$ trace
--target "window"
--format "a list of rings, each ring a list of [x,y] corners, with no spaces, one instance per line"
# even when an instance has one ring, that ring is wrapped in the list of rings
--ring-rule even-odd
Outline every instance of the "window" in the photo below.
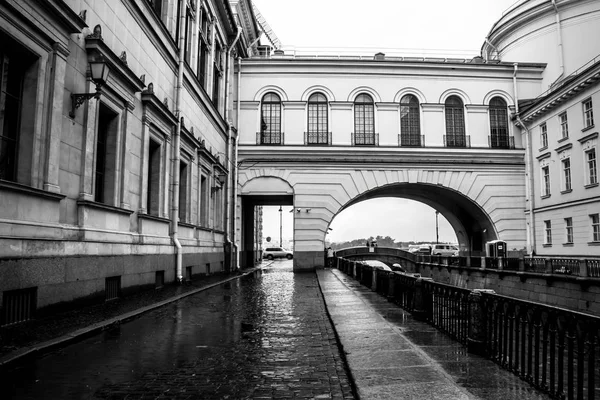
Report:
[[[541,148],[543,149],[548,147],[547,127],[546,123],[544,123],[540,125],[540,136]]]
[[[328,104],[327,99],[322,93],[315,93],[310,96],[308,100],[308,129],[307,144],[329,144],[328,123]]]
[[[354,103],[354,144],[359,145],[376,145],[375,137],[374,104],[372,97],[366,94],[360,94],[356,99]]]
[[[220,85],[221,77],[223,69],[222,60],[222,53],[220,44],[216,42],[215,47],[214,59],[213,78],[213,94],[212,98],[213,100],[213,104],[218,108],[219,103],[220,89]]]
[[[490,102],[489,108],[490,128],[490,148],[510,148],[508,129],[508,108],[506,102],[501,97],[494,97]]]
[[[179,203],[178,216],[180,222],[187,222],[188,212],[188,164],[182,161],[181,160],[179,168]]]
[[[98,125],[96,137],[96,159],[94,171],[94,177],[95,181],[94,186],[94,201],[111,205],[115,205],[116,197],[116,177],[115,172],[116,168],[117,156],[116,146],[118,127],[118,114],[102,103],[100,103],[99,108]]]
[[[424,145],[421,141],[420,122],[420,116],[419,103],[417,97],[413,95],[404,95],[400,102],[400,134],[401,138],[400,143],[401,146],[414,146],[419,147]]]
[[[545,197],[550,196],[550,177],[549,166],[545,166],[543,167],[542,168],[542,197]]]
[[[544,245],[550,245],[553,243],[552,242],[551,221],[548,220],[544,221],[544,228],[545,226],[544,233],[545,231],[544,240]]]
[[[592,230],[592,241],[595,242],[600,242],[600,214],[593,214],[591,215],[590,215]]]
[[[565,243],[570,244],[574,243],[573,242],[573,223],[572,218],[568,217],[570,218],[565,218],[565,235],[566,233],[565,239]]]
[[[568,129],[568,124],[567,113],[565,112],[559,115],[559,120],[561,128],[561,138],[564,139],[568,138],[569,134]]]
[[[17,63],[13,63],[13,58],[0,50],[0,179],[11,181],[17,181],[17,164],[19,145],[19,129],[23,75]]]
[[[209,54],[208,41],[208,16],[207,12],[203,9],[201,9],[201,13],[200,20],[198,36],[198,47],[197,72],[197,77],[202,87],[206,89],[206,71]]]
[[[260,144],[283,144],[281,132],[281,101],[279,96],[274,93],[268,93],[263,96],[261,104],[261,121]]]
[[[592,127],[594,124],[592,99],[586,99],[582,104],[583,108],[584,124],[584,129],[587,128]]]
[[[596,157],[596,150],[597,149],[593,148],[585,152],[585,158],[587,165],[588,184],[593,185],[598,184],[597,168]]]
[[[147,177],[147,199],[146,210],[149,215],[159,216],[160,206],[160,201],[161,167],[161,147],[159,143],[151,139],[149,142],[149,155]]]
[[[571,191],[572,187],[571,186],[571,171],[570,158],[567,158],[561,161],[563,172],[563,191]]]
[[[209,198],[208,193],[209,189],[208,188],[208,181],[207,177],[203,175],[201,178],[200,189],[200,226],[208,227],[208,202]]]
[[[184,58],[185,62],[189,65],[191,61],[192,46],[193,38],[193,19],[190,8],[186,6],[186,12],[184,34]]]
[[[465,123],[464,118],[464,109],[462,100],[456,96],[450,96],[445,103],[446,134],[445,141],[445,145],[448,147],[466,147]]]

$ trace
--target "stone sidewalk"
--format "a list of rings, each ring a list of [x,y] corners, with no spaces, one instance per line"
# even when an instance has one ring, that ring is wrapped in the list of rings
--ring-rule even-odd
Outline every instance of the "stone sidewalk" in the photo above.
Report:
[[[468,353],[465,348],[426,323],[415,321],[410,314],[338,270],[327,269],[316,271],[327,308],[333,322],[360,399],[499,399],[549,399],[544,394],[540,393],[512,374],[503,370],[491,361]]]

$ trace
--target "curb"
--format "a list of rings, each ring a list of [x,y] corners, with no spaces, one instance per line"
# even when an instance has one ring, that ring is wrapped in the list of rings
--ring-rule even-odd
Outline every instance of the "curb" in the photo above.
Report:
[[[233,276],[170,298],[109,319],[74,331],[57,338],[36,344],[34,346],[22,348],[6,355],[0,358],[0,368],[4,368],[16,361],[42,353],[58,347],[64,346],[84,338],[98,333],[113,325],[128,321],[142,314],[189,296],[225,283],[248,275],[267,267],[272,264],[268,264],[246,270],[238,275]]]

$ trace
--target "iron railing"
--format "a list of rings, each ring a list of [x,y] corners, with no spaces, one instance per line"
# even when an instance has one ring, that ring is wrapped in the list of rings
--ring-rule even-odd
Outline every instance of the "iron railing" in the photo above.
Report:
[[[423,147],[425,146],[425,142],[424,135],[414,135],[402,134],[398,134],[398,145],[402,147]]]
[[[471,146],[470,135],[458,135],[454,136],[450,135],[444,135],[443,138],[445,147],[466,148],[470,148]]]
[[[304,145],[325,145],[332,146],[332,132],[304,132]]]
[[[361,133],[351,132],[351,146],[379,146],[379,133]]]
[[[275,133],[261,132],[256,132],[256,145],[284,145],[285,141],[285,136],[284,132]]]
[[[514,136],[494,135],[488,135],[488,144],[490,148],[511,149],[515,149]]]

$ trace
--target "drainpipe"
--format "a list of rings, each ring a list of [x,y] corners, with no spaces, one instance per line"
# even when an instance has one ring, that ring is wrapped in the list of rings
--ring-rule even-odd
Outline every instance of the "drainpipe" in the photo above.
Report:
[[[527,194],[529,202],[529,237],[527,238],[529,249],[529,254],[532,256],[536,246],[536,241],[534,217],[533,217],[535,193],[533,175],[533,154],[531,137],[531,133],[520,117],[520,112],[518,102],[517,79],[518,63],[514,63],[513,84],[513,92],[517,123],[525,130],[526,162],[526,170],[528,189]]]
[[[180,5],[179,9],[182,10],[180,17],[179,30],[179,49],[178,72],[176,87],[175,115],[177,119],[177,123],[173,141],[174,145],[173,152],[173,189],[171,210],[172,238],[176,252],[176,276],[178,283],[183,283],[182,264],[182,247],[178,239],[179,196],[179,190],[180,178],[179,174],[180,162],[180,143],[181,121],[181,103],[183,76],[184,42],[183,30],[185,25],[185,0],[180,0]]]
[[[234,40],[228,47],[226,53],[225,85],[224,112],[224,119],[227,124],[228,131],[227,154],[227,160],[229,164],[228,168],[229,174],[229,183],[227,186],[227,198],[228,206],[226,210],[225,235],[225,242],[229,243],[230,247],[229,251],[232,255],[232,242],[230,238],[232,229],[231,227],[232,223],[231,216],[232,215],[231,208],[235,206],[235,202],[232,200],[233,172],[231,167],[232,151],[233,153],[232,144],[233,140],[232,125],[228,119],[229,103],[230,79],[229,79],[231,67],[230,56],[231,58],[231,51],[235,46],[239,39],[242,31],[241,27],[237,24],[237,34]]]
[[[237,139],[234,145],[233,160],[233,166],[234,170],[233,177],[233,213],[232,220],[233,218],[232,239],[233,243],[235,244],[237,240],[236,233],[237,209],[238,172],[238,151],[239,145]],[[240,102],[241,84],[241,57],[238,56],[237,60],[238,62],[238,67],[237,92],[236,119],[235,126],[239,129],[240,112],[241,110]],[[239,247],[236,255],[237,267],[239,270]],[[239,136],[239,130],[238,132],[238,138]]]
[[[563,51],[562,34],[560,22],[560,18],[558,8],[555,0],[550,0],[555,10],[555,18],[556,22],[555,22],[557,29],[557,37],[558,45],[559,61],[560,73],[556,80],[555,80],[553,84],[563,77],[564,73],[564,62]]]

